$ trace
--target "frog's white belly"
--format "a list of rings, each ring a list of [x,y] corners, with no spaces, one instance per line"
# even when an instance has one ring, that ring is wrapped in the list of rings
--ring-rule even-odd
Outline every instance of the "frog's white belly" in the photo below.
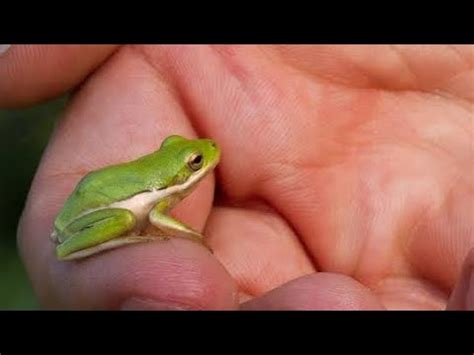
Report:
[[[148,220],[148,215],[151,210],[157,202],[169,195],[169,191],[165,190],[156,190],[154,191],[144,192],[136,195],[128,199],[113,203],[107,208],[122,208],[130,210],[134,214],[136,218],[138,227],[142,227]]]

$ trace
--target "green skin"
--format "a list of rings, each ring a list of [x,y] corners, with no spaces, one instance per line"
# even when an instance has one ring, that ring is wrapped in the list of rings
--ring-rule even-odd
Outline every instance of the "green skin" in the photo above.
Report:
[[[167,237],[171,236],[183,237],[202,242],[203,236],[166,213],[192,191],[202,179],[219,163],[220,151],[215,142],[209,139],[198,139],[190,140],[174,135],[166,138],[158,150],[131,162],[111,166],[89,173],[79,182],[59,213],[54,223],[54,230],[50,238],[57,244],[56,253],[59,260],[67,260],[83,258],[106,250],[133,243],[155,240],[158,236],[140,236],[139,233],[148,221]]]

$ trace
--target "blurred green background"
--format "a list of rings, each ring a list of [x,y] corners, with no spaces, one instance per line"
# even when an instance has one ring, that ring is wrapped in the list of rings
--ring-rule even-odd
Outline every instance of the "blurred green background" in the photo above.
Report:
[[[38,309],[39,307],[26,273],[18,254],[16,242],[16,232],[18,223],[32,179],[55,123],[60,116],[67,100],[67,95],[31,108],[8,110],[0,109],[0,159],[2,166],[0,177],[0,231],[0,309]]]

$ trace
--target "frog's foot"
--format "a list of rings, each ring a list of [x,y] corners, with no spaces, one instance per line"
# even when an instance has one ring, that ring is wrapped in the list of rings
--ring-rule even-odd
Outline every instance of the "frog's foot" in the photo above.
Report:
[[[154,224],[150,223],[144,231],[146,234],[150,234],[154,236],[159,236],[160,240],[167,241],[173,238],[183,238],[192,240],[202,245],[208,249],[211,254],[214,254],[213,250],[204,242],[204,236],[197,232],[184,225],[180,222],[172,219],[172,223],[177,223],[179,227],[184,227],[184,231],[177,231],[176,228],[168,228],[162,225],[163,223],[159,224],[159,227]],[[187,232],[191,230],[191,233]]]
[[[152,225],[159,231],[160,235],[166,235],[170,237],[180,237],[190,239],[198,242],[202,244],[203,242],[203,236],[198,232],[181,222],[168,215],[162,213],[156,208],[149,213],[149,220]]]
[[[169,208],[169,203],[166,201],[160,201],[149,213],[149,223],[158,231],[159,235],[170,237],[179,237],[188,239],[199,243],[207,248],[212,253],[213,253],[212,249],[204,243],[204,236],[190,227],[178,220],[167,214],[166,213]]]

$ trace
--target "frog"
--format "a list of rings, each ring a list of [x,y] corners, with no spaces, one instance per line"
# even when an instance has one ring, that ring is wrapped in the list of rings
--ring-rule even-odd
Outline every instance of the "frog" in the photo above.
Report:
[[[211,173],[220,161],[221,150],[214,140],[207,138],[188,139],[180,135],[175,134],[166,137],[155,151],[132,160],[103,167],[85,174],[77,184],[54,219],[50,240],[54,243],[56,258],[61,261],[68,261],[86,258],[108,250],[135,243],[152,241],[158,238],[168,239],[174,237],[186,238],[205,245],[203,235],[169,214],[172,208],[191,193],[207,175]],[[143,232],[150,224],[157,233],[149,235]]]

